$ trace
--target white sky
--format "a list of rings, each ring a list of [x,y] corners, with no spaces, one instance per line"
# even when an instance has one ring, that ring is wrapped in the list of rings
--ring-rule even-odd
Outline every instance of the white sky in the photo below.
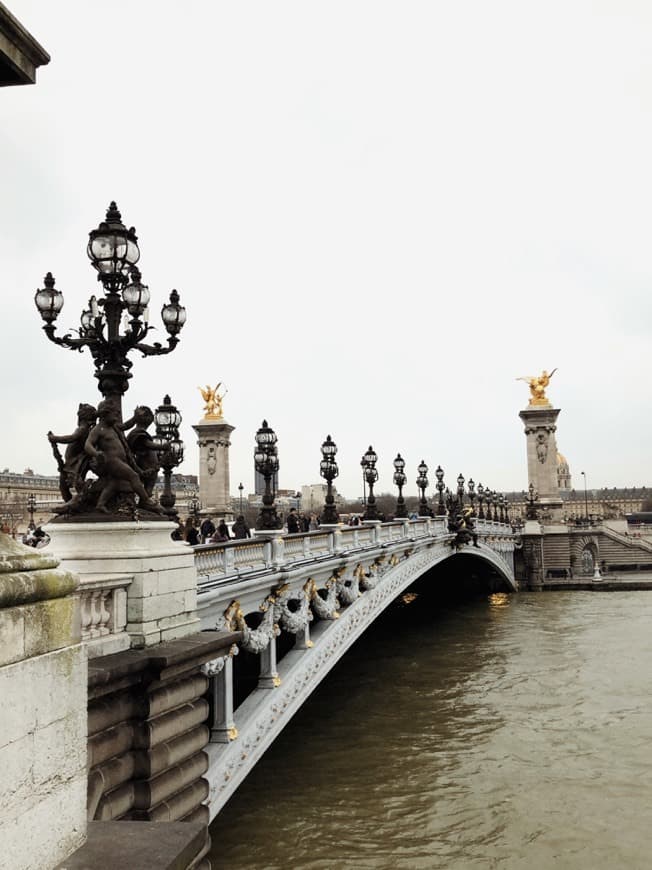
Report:
[[[329,432],[340,448],[338,489],[351,498],[360,493],[360,457],[371,442],[379,455],[379,491],[391,490],[391,461],[398,450],[406,459],[411,495],[419,460],[445,468],[449,484],[461,472],[499,491],[526,487],[525,439],[518,411],[527,405],[528,388],[514,378],[559,366],[548,392],[560,415],[557,437],[578,489],[585,469],[590,487],[649,485],[649,339],[652,317],[652,5],[645,2],[526,2],[522,0],[265,2],[59,2],[7,0],[10,9],[53,57],[39,72],[36,85],[0,91],[0,289],[4,313],[1,351],[4,403],[0,467],[56,473],[45,432],[72,432],[78,401],[99,401],[91,358],[57,348],[42,334],[32,295],[49,269],[66,297],[58,328],[76,328],[84,302],[99,289],[85,253],[88,231],[101,221],[111,198],[138,232],[144,281],[150,285],[154,324],[172,286],[178,288],[189,315],[178,349],[168,357],[135,360],[125,411],[141,403],[155,406],[168,391],[184,415],[185,473],[197,473],[198,451],[190,425],[203,415],[198,384],[225,382],[225,415],[232,424],[231,482],[253,488],[253,434],[265,416],[278,433],[281,488],[317,482],[321,443]]]

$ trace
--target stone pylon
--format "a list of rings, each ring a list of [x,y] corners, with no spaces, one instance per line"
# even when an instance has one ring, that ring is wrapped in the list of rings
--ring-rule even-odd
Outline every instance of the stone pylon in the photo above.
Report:
[[[539,507],[546,510],[551,521],[560,520],[562,515],[562,501],[560,496],[557,469],[556,421],[560,411],[547,404],[539,406],[530,406],[518,414],[524,423],[527,442],[528,485],[532,484],[539,497]]]
[[[229,458],[230,436],[235,427],[231,425],[222,417],[211,417],[207,416],[192,426],[197,435],[200,453],[199,472],[199,496],[202,506],[202,515],[210,514],[215,517],[231,520],[233,516],[230,494],[230,469]]]

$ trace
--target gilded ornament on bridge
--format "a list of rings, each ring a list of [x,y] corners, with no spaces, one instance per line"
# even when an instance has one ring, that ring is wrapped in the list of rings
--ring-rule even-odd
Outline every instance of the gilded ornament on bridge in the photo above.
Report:
[[[220,395],[219,389],[223,382],[218,382],[215,388],[211,388],[209,384],[204,388],[198,387],[199,390],[205,403],[204,410],[205,412],[204,419],[211,420],[219,420],[223,419],[223,413],[222,400],[228,391],[226,390]]]
[[[549,374],[545,369],[540,376],[527,376],[516,378],[518,380],[522,380],[528,383],[530,390],[530,394],[529,407],[552,407],[544,391],[548,386],[551,378],[557,370],[555,367]]]

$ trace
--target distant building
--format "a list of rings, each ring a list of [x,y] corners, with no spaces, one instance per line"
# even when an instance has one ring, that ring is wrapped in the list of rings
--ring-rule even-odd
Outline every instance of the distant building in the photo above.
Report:
[[[32,469],[28,468],[22,473],[11,472],[7,469],[0,473],[0,521],[14,534],[26,531],[30,516],[28,509],[28,496],[32,493],[35,497],[34,523],[38,526],[52,518],[52,506],[62,502],[59,486],[59,475],[37,475]]]
[[[300,504],[301,510],[307,513],[311,513],[320,514],[324,507],[327,491],[327,485],[320,482],[319,484],[305,485],[301,487],[301,500]],[[345,501],[337,491],[334,486],[332,489],[336,507],[341,506]]]

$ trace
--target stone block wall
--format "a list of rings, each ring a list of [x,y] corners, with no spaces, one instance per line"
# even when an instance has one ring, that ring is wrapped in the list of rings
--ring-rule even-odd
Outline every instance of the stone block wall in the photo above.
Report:
[[[87,668],[85,652],[80,642],[80,621],[77,577],[57,569],[57,561],[0,536],[0,865],[17,870],[50,867],[67,856],[84,841],[86,834],[86,708]]]
[[[208,689],[209,678],[202,672],[202,665],[228,652],[232,644],[240,640],[240,633],[208,631],[166,643],[151,649],[135,649],[92,660],[89,666],[88,719],[88,821],[180,821],[208,823],[208,809],[204,803],[208,795],[208,784],[203,777],[209,760],[204,750],[209,741],[208,703],[204,696]],[[206,830],[206,851],[209,844]]]

